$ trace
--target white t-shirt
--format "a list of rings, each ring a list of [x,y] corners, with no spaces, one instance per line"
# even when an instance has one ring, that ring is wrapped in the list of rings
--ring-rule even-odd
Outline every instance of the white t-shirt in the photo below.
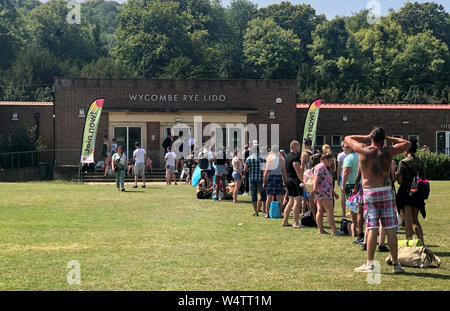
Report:
[[[165,156],[166,165],[175,167],[175,159],[176,155],[175,152],[168,152]]]
[[[145,163],[145,159],[146,151],[143,149],[141,148],[137,148],[139,149],[134,150],[133,155],[133,157],[136,157],[135,164],[141,163]]]
[[[112,146],[111,151],[112,153],[117,152],[118,145],[116,144],[118,143],[113,143]]]
[[[116,159],[120,159],[120,163],[125,167],[126,167],[127,158],[123,152],[121,156],[120,157],[119,153],[115,153],[112,157],[112,161],[115,161]]]

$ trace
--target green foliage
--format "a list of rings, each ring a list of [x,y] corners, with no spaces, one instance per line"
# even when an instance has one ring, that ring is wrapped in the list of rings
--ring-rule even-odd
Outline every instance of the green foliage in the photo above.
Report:
[[[25,124],[21,124],[16,126],[11,133],[11,139],[7,145],[6,151],[12,152],[29,151],[40,150],[44,150],[45,146],[42,144],[41,137],[36,138],[35,134],[36,130],[36,126],[29,127]]]
[[[416,156],[424,162],[426,169],[426,178],[432,180],[450,180],[450,156],[443,154],[439,154],[427,151],[418,150]],[[402,154],[395,157],[395,160],[398,162],[404,158],[406,154]]]
[[[108,58],[104,57],[84,66],[81,71],[80,77],[85,78],[117,79],[133,78],[138,75],[134,72],[127,66],[120,64],[112,58]]]
[[[6,100],[14,100],[18,98],[26,100],[52,101],[51,90],[53,82],[53,77],[60,75],[68,71],[63,69],[62,65],[48,50],[42,49],[28,49],[19,53],[16,60],[7,74],[3,75],[0,80],[5,86],[3,90],[3,98]]]
[[[180,56],[182,57],[177,57],[171,60],[169,64],[163,68],[163,73],[161,74],[161,78],[174,79],[194,79],[202,77],[203,66],[199,66],[193,65],[192,60],[186,57]]]
[[[448,45],[450,44],[450,30],[449,15],[445,10],[443,6],[433,2],[422,3],[414,2],[408,2],[396,12],[393,12],[391,16],[394,21],[400,25],[405,33],[412,36],[424,32],[431,31],[435,37],[443,41]]]
[[[67,2],[60,0],[54,0],[45,3],[32,10],[27,17],[27,22],[26,27],[28,44],[31,44],[35,48],[46,49],[59,60],[67,60],[73,63],[82,62],[90,62],[100,55],[100,47],[98,44],[98,39],[95,35],[94,27],[88,23],[85,17],[81,14],[81,24],[69,24],[66,19],[68,13]]]
[[[367,24],[367,9],[346,17],[336,17],[328,21],[324,15],[319,15],[311,5],[290,3],[286,1],[260,8],[250,0],[232,0],[226,9],[218,0],[130,0],[122,4],[113,1],[93,0],[81,4],[81,25],[70,24],[65,20],[69,9],[65,0],[49,0],[43,3],[38,0],[1,0],[0,8],[0,100],[50,100],[53,76],[105,78],[242,79],[297,79],[299,101],[309,102],[320,96],[325,102],[362,103],[400,103],[449,104],[450,80],[450,16],[443,6],[433,2],[422,3],[408,2],[397,11],[391,11],[377,24]]]
[[[15,58],[15,50],[21,45],[21,41],[19,37],[17,32],[18,22],[18,18],[19,14],[14,6],[11,2],[11,0],[2,0],[0,3],[0,65],[0,71],[3,69],[7,69],[13,62]]]
[[[261,77],[265,79],[287,79],[295,77],[298,69],[297,67],[300,48],[300,39],[294,34],[292,30],[285,30],[278,26],[273,19],[268,19],[256,18],[249,22],[247,31],[244,36],[243,46],[243,50],[245,57],[245,63],[252,69],[256,77]]]

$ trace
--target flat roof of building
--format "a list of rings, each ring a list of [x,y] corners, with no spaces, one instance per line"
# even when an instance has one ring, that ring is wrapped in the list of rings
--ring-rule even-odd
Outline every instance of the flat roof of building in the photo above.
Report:
[[[450,105],[446,105],[444,104],[440,105],[436,104],[347,104],[325,103],[327,104],[322,103],[319,108],[326,109],[403,109],[426,110],[450,110]],[[309,106],[309,104],[297,104],[297,109],[307,109]]]
[[[11,101],[0,101],[0,106],[53,106],[53,102],[29,102]]]

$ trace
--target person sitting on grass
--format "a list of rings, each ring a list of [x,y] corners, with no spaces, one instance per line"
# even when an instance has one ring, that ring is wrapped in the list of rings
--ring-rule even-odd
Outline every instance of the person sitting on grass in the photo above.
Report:
[[[213,184],[208,182],[207,173],[203,174],[197,186],[197,198],[200,199],[209,199],[212,197],[213,189]]]
[[[316,178],[311,194],[315,195],[315,199],[317,200],[318,210],[316,216],[316,222],[318,226],[318,234],[328,234],[323,227],[323,213],[326,212],[329,225],[330,225],[333,235],[342,235],[336,228],[334,217],[334,210],[332,202],[333,196],[338,200],[339,196],[333,189],[333,179],[328,169],[333,163],[334,157],[331,153],[326,153],[321,155],[321,162],[314,167],[313,171]]]
[[[126,175],[128,176],[132,176],[133,175],[134,167],[133,163],[130,159],[127,163]]]

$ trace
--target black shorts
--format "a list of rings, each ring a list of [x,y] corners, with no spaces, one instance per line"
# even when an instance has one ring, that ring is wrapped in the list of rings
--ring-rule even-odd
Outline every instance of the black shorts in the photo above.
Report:
[[[214,176],[215,170],[211,169],[212,170],[203,170],[207,173],[207,177],[209,178],[212,178]]]
[[[303,196],[303,188],[299,187],[300,181],[296,181],[288,180],[286,184],[287,189],[288,193],[288,196],[296,197],[301,196]]]

